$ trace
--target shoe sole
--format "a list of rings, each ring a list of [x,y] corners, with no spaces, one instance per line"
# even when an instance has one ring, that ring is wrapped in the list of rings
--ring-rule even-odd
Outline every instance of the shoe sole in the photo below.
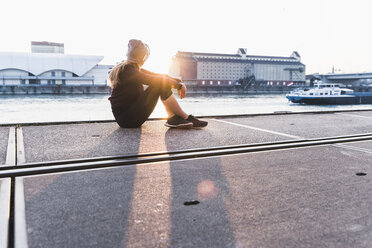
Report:
[[[166,127],[175,128],[189,128],[193,127],[193,124],[191,123],[187,123],[183,124],[173,125],[166,123],[165,124]]]
[[[205,123],[200,125],[194,125],[193,123],[193,128],[203,128],[207,126],[208,124],[208,122]]]

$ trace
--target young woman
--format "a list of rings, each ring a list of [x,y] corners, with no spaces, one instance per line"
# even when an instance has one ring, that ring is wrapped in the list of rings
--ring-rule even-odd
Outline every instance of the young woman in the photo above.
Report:
[[[185,113],[180,106],[172,93],[171,88],[176,88],[181,99],[186,96],[186,86],[179,80],[166,75],[158,74],[150,72],[142,68],[150,53],[149,48],[146,44],[139,40],[130,40],[128,46],[127,59],[114,67],[109,74],[109,79],[112,89],[110,99],[112,111],[116,121],[121,127],[130,128],[140,127],[148,118],[153,111],[160,97],[168,114],[168,119],[164,126],[171,127],[179,127],[183,128],[196,127],[205,127],[209,123],[197,119],[193,116]],[[144,90],[143,84],[149,86]]]

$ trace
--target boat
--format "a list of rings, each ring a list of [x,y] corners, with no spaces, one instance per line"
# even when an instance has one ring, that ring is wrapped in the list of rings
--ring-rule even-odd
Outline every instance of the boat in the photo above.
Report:
[[[314,84],[314,87],[299,89],[292,91],[288,94],[286,94],[286,98],[293,103],[299,103],[320,105],[327,104],[325,105],[342,104],[372,104],[372,92],[355,92],[351,89],[341,88],[339,84],[328,84],[320,82]]]

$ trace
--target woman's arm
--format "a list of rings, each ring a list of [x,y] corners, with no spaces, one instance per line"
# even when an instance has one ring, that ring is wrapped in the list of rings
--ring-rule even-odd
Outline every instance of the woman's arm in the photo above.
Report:
[[[124,77],[122,81],[128,80],[137,82],[143,84],[157,86],[162,85],[167,86],[167,85],[172,87],[178,89],[182,88],[182,84],[180,84],[180,80],[176,79],[173,78],[166,75],[154,73],[143,69],[138,70],[137,68],[130,66],[125,69],[124,72],[121,76]]]
[[[160,74],[149,71],[143,68],[141,68],[140,71],[147,74],[156,76],[160,76],[164,74]]]
[[[141,68],[140,71],[147,74],[157,76],[164,76],[174,80],[178,80],[176,81],[181,82],[182,80],[178,78],[172,77],[166,74],[160,74],[154,73],[145,69]]]

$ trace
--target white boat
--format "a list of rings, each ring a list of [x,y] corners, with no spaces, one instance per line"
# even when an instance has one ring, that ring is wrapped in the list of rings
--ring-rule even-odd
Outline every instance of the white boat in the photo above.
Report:
[[[293,91],[286,95],[287,99],[294,103],[319,104],[353,104],[368,103],[372,103],[372,92],[362,93],[354,93],[353,89],[342,88],[337,84],[327,84],[319,82],[314,85],[314,87],[302,89],[297,89]]]

